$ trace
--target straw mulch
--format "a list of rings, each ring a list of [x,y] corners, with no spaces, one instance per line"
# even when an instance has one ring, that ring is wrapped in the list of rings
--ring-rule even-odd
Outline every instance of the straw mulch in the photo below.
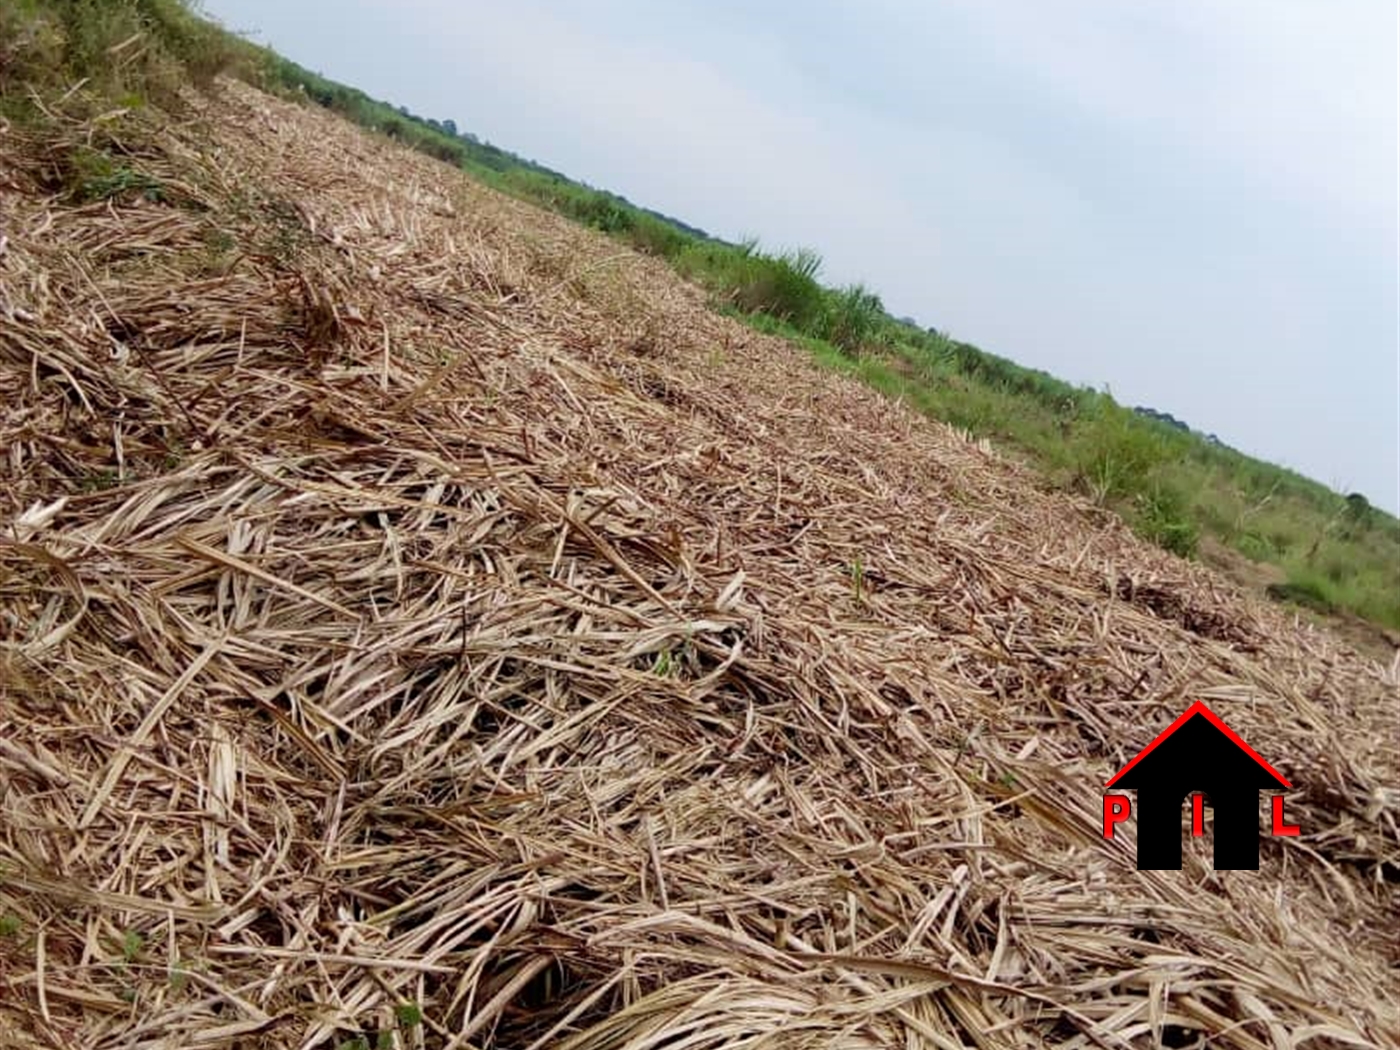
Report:
[[[1119,524],[976,444],[717,316],[666,268],[318,113],[229,84],[198,115],[158,132],[54,126],[47,140],[0,135],[0,404],[0,1045],[98,1048],[415,1046],[527,1048],[1396,1046],[1400,1041],[1400,690],[1397,675],[1204,571],[1137,542]],[[1131,827],[1108,843],[1100,833],[1103,782],[1194,699],[1203,699],[1296,784],[1287,809],[1303,836],[1263,839],[1261,872],[1213,872],[1207,839],[1190,841],[1183,872],[1136,872]],[[167,189],[74,206],[50,193],[72,143],[86,135]]]

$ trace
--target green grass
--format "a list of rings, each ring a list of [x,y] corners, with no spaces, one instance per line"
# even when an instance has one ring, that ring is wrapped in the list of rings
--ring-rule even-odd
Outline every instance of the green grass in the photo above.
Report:
[[[1317,610],[1343,611],[1400,630],[1400,522],[1353,494],[1346,497],[1289,470],[1261,462],[1165,420],[1138,414],[1105,393],[1069,384],[958,340],[890,318],[876,293],[860,285],[832,289],[821,282],[821,258],[809,249],[763,250],[756,241],[734,244],[458,131],[453,121],[424,118],[321,76],[202,20],[182,0],[11,0],[0,9],[0,116],[37,120],[36,95],[67,107],[176,105],[180,85],[207,86],[219,72],[232,72],[270,91],[333,110],[360,125],[461,168],[491,187],[559,213],[661,259],[710,292],[717,307],[806,348],[816,360],[1018,455],[1040,468],[1052,483],[1077,491],[1118,512],[1145,538],[1189,558],[1207,536],[1253,560],[1278,566],[1286,578],[1273,596]],[[78,200],[101,200],[133,193],[159,198],[163,187],[126,164],[76,151],[69,191]]]
[[[10,115],[26,116],[34,92],[61,91],[66,105],[114,101],[131,109],[152,102],[168,107],[178,106],[178,89],[189,84],[206,88],[218,74],[260,59],[259,50],[199,17],[183,0],[8,0],[0,9],[0,94]]]

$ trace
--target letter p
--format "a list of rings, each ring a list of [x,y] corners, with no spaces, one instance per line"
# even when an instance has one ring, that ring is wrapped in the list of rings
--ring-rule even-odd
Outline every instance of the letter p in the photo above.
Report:
[[[1130,816],[1131,806],[1128,796],[1117,794],[1105,795],[1103,802],[1104,823],[1103,830],[1104,837],[1109,839],[1113,838],[1113,828],[1115,824],[1126,820]]]

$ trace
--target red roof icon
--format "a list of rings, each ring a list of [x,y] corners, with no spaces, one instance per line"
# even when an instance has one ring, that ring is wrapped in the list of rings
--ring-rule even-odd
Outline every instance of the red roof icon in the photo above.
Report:
[[[1276,770],[1202,702],[1196,701],[1170,725],[1160,733],[1128,763],[1107,783],[1107,787],[1113,787],[1183,726],[1197,716],[1201,716],[1267,773],[1282,788],[1292,788],[1291,783]]]

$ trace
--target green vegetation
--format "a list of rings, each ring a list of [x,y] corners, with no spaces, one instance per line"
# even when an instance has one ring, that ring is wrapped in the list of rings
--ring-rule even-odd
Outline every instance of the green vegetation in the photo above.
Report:
[[[70,194],[77,203],[87,203],[120,197],[129,192],[138,193],[148,201],[162,202],[167,199],[165,188],[157,179],[119,163],[107,152],[84,146],[74,150],[67,157]]]
[[[865,594],[865,577],[864,566],[861,558],[857,556],[850,565],[850,573],[852,584],[853,598],[858,605],[864,602]]]
[[[337,1043],[338,1050],[391,1050],[396,1045],[407,1045],[396,1040],[395,1028],[383,1028],[376,1031],[367,1031]],[[396,1027],[405,1041],[409,1038],[409,1033],[423,1022],[422,1007],[415,1003],[405,1003],[395,1006],[394,1013]]]
[[[652,670],[655,675],[662,678],[669,678],[675,669],[675,665],[671,652],[667,650],[663,650],[656,655],[653,663]]]
[[[150,101],[166,106],[178,106],[180,89],[188,84],[207,88],[222,71],[248,72],[260,55],[259,50],[199,17],[181,0],[10,0],[0,8],[0,93],[7,115],[23,115],[34,102],[32,92],[59,89],[65,104],[99,101],[136,109]]]
[[[136,961],[144,946],[144,939],[140,933],[134,930],[127,930],[123,935],[121,948],[123,961],[128,964]]]
[[[201,20],[182,0],[12,0],[0,10],[0,114],[19,121],[73,108],[177,106],[182,85],[208,86],[221,71],[243,76],[264,89],[331,109],[358,124],[463,169],[488,186],[558,212],[661,259],[710,292],[717,307],[807,348],[817,360],[1032,462],[1052,480],[1118,512],[1145,537],[1182,556],[1195,556],[1205,538],[1280,569],[1286,581],[1269,588],[1274,597],[1321,611],[1345,611],[1400,630],[1400,522],[1355,494],[1344,497],[1291,471],[1252,459],[1156,410],[1123,407],[1107,392],[1078,388],[886,312],[878,296],[862,285],[829,289],[820,280],[821,258],[811,250],[765,251],[753,240],[734,245],[669,216],[584,184],[458,130],[455,121],[423,118],[312,72]],[[101,200],[133,193],[160,201],[166,189],[132,165],[96,151],[74,150],[65,187],[75,200]]]

